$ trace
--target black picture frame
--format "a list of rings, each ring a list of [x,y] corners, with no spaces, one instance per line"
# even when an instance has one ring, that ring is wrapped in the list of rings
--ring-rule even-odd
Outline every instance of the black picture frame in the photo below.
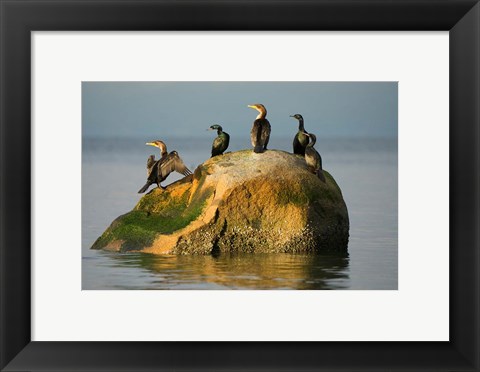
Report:
[[[479,338],[479,194],[480,20],[480,4],[471,0],[348,0],[326,1],[264,0],[260,1],[122,0],[91,1],[87,0],[0,0],[1,53],[1,100],[0,255],[0,368],[5,371],[74,371],[266,370],[291,371],[316,370],[403,370],[430,371],[435,370],[480,371]],[[39,30],[293,30],[449,30],[450,55],[450,342],[76,342],[31,342],[31,335],[31,128],[31,32]],[[444,175],[439,175],[439,182],[447,182]]]

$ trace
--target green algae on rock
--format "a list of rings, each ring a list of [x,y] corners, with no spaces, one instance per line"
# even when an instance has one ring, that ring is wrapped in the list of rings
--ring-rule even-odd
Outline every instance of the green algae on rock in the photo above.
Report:
[[[347,254],[349,231],[348,212],[340,189],[331,175],[325,170],[326,184],[308,171],[303,157],[278,150],[270,150],[259,155],[249,150],[228,153],[209,159],[196,169],[194,175],[188,176],[168,186],[166,190],[156,189],[143,196],[132,211],[117,218],[93,245],[91,249],[103,249],[117,251],[136,251],[158,254],[215,254],[229,252],[271,253],[278,252],[315,252],[333,254]]]

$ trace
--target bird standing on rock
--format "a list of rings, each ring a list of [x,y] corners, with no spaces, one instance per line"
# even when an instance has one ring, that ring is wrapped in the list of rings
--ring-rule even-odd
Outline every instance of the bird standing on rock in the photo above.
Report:
[[[304,120],[301,114],[296,114],[294,115],[290,115],[290,117],[297,119],[299,123],[298,131],[294,138],[293,143],[293,152],[294,154],[298,154],[304,156],[305,154],[305,149],[309,142],[309,138],[307,135],[308,132],[305,131],[304,126]]]
[[[161,155],[160,159],[156,160],[154,155],[150,155],[147,161],[147,182],[137,193],[144,193],[152,184],[156,183],[158,187],[164,189],[164,188],[161,184],[174,170],[186,176],[192,174],[192,173],[185,165],[175,150],[167,154],[167,148],[164,142],[157,140],[152,142],[147,142],[146,145],[156,147],[160,149]]]
[[[259,113],[254,122],[251,131],[251,142],[255,153],[261,153],[267,150],[267,146],[270,138],[271,126],[269,122],[266,118],[267,112],[265,107],[261,104],[252,104],[247,107],[257,110]]]
[[[322,159],[320,155],[313,146],[315,145],[316,141],[316,135],[310,133],[305,134],[310,137],[311,141],[306,147],[305,152],[305,160],[307,165],[314,174],[316,174],[321,181],[326,182],[325,177],[323,173],[322,163]]]
[[[217,136],[214,140],[212,145],[211,156],[212,157],[219,155],[222,155],[227,148],[228,148],[229,144],[230,137],[228,133],[224,132],[223,133],[223,128],[219,125],[216,124],[211,126],[208,130],[217,130]]]

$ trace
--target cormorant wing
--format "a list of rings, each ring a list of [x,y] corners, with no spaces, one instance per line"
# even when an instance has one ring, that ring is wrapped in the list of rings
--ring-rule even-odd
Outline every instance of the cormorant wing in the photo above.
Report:
[[[253,147],[259,146],[263,147],[263,143],[261,141],[261,132],[262,126],[261,121],[260,119],[256,119],[253,124],[251,131],[251,143]]]
[[[293,142],[293,146],[294,154],[301,154],[302,152],[302,148],[304,152],[304,149],[302,145],[301,145],[299,140],[298,137],[299,135],[297,134],[299,133],[295,134]]]
[[[230,135],[228,133],[224,132],[223,133],[223,142],[225,147],[224,150],[226,150],[228,148],[230,139]]]
[[[268,120],[267,119],[263,119],[263,121],[261,129],[261,142],[265,149],[267,146],[269,141],[271,130],[271,126]]]
[[[219,136],[215,138],[213,142],[211,152],[212,156],[215,156],[223,153],[223,152],[226,148],[228,145],[228,143],[225,143],[227,138],[224,136]]]
[[[153,167],[157,160],[156,160],[154,155],[150,155],[148,159],[147,160],[147,164],[146,162],[147,168],[147,177],[151,174]]]
[[[221,137],[216,137],[213,142],[212,146],[212,150],[215,149],[221,148],[224,141],[225,140]]]
[[[162,177],[166,178],[171,172],[176,171],[186,176],[193,173],[185,166],[182,160],[175,151],[170,152],[160,164],[160,169]]]
[[[155,160],[151,167],[151,168],[148,169],[147,174],[148,172],[147,180],[151,181],[152,182],[156,182],[158,175],[160,166],[161,166],[162,159],[158,159],[160,160]]]

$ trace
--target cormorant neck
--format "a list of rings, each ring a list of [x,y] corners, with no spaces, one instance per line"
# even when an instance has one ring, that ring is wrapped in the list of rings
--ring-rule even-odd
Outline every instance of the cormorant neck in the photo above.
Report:
[[[298,119],[299,121],[299,131],[305,132],[304,131],[304,122],[303,117],[302,119]]]
[[[164,156],[167,155],[167,149],[166,145],[160,145],[159,147],[161,155],[162,158]]]
[[[255,118],[258,119],[264,119],[266,116],[266,111],[260,110],[259,111],[259,115]]]
[[[217,135],[219,135],[224,131],[220,128],[218,128],[217,131]]]
[[[267,113],[266,109],[262,107],[258,107],[256,108],[259,113],[259,115],[255,118],[258,119],[264,119],[266,117]]]

